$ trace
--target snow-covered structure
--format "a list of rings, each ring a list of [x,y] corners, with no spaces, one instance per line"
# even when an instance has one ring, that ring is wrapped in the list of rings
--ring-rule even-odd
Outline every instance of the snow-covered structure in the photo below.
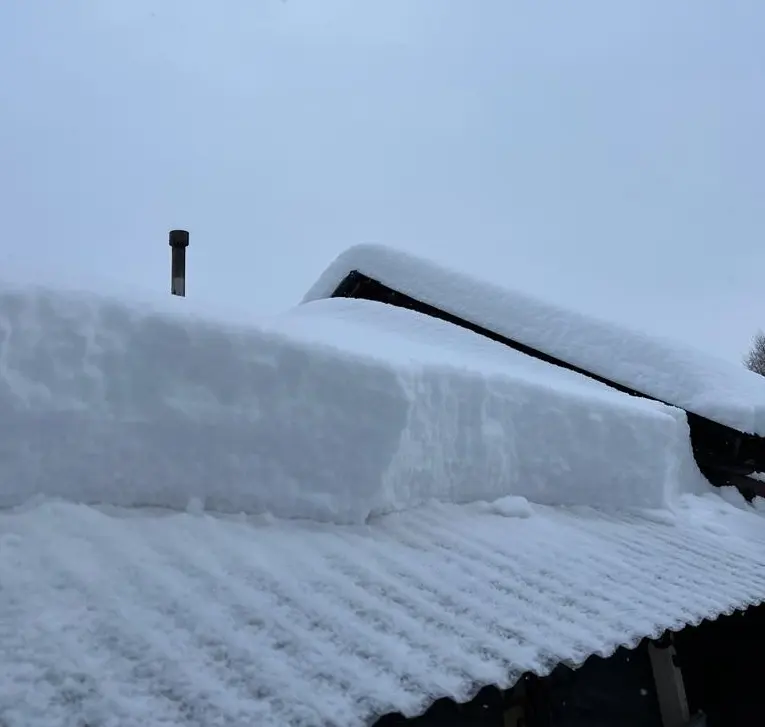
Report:
[[[580,694],[602,679],[599,663],[628,686],[610,718],[644,715],[634,725],[680,727],[697,711],[730,715],[731,674],[745,682],[742,649],[765,638],[759,606],[765,599],[765,507],[730,487],[713,487],[702,475],[688,414],[759,442],[763,413],[761,383],[687,351],[652,360],[629,332],[609,343],[619,329],[558,312],[509,293],[469,288],[474,283],[379,249],[361,248],[339,259],[297,308],[258,326],[235,326],[178,313],[175,308],[137,306],[80,294],[5,287],[0,298],[0,725],[240,725],[313,727],[399,724],[426,712],[422,726],[442,725],[440,708],[472,725],[508,724],[520,712],[530,727],[567,727],[576,715],[576,700],[559,697],[574,682]],[[341,287],[362,274],[417,302],[392,306]],[[613,357],[591,377],[599,349],[577,349],[577,331]],[[521,330],[535,355],[496,339]],[[601,380],[611,376],[647,395],[632,396]],[[565,701],[568,709],[543,719],[540,710]],[[537,352],[545,349],[573,365],[553,365]],[[548,338],[531,340],[535,319]],[[625,357],[634,348],[638,363],[630,370]]]
[[[332,296],[368,299],[415,310],[468,329],[551,364],[573,370],[626,393],[651,398],[684,410],[688,415],[694,451],[698,463],[709,480],[719,485],[735,485],[752,495],[765,492],[758,480],[746,476],[765,469],[765,383],[761,376],[678,342],[629,330],[623,326],[567,310],[540,299],[481,281],[402,252],[371,244],[352,247],[332,263],[303,299],[307,302]]]
[[[509,689],[526,675],[544,677],[559,664],[577,666],[593,655],[608,657],[621,645],[631,648],[648,639],[760,603],[765,593],[765,520],[759,511],[714,495],[687,497],[675,513],[618,515],[529,504],[432,505],[383,516],[362,527],[194,512],[98,507],[43,500],[0,515],[0,717],[8,727],[56,727],[73,724],[201,726],[212,724],[280,726],[369,725],[385,713],[420,714],[441,697],[466,703],[485,685]],[[690,667],[726,671],[722,686],[757,663],[731,651],[760,644],[760,631],[740,632],[723,643],[731,649],[727,658],[689,658]],[[702,673],[696,682],[709,682],[697,700],[704,707],[719,684]],[[745,621],[734,614],[709,625],[716,628]]]
[[[685,415],[678,409],[624,395],[586,377],[548,365],[469,332],[417,313],[360,300],[327,300],[302,306],[259,327],[239,328],[86,296],[51,291],[9,290],[0,293],[0,329],[5,331],[0,369],[0,401],[4,422],[0,506],[17,506],[40,494],[81,502],[183,509],[192,498],[214,511],[260,513],[349,524],[435,500],[458,503],[514,496],[540,503],[618,508],[662,508],[681,492],[705,488],[692,457]],[[555,452],[538,447],[539,441],[555,440]]]

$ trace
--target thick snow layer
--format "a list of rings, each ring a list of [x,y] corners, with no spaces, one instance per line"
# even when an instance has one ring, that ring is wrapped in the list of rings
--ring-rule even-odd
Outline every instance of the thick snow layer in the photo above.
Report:
[[[67,727],[79,725],[206,727],[213,725],[273,727],[361,727],[386,712],[419,713],[440,696],[467,701],[481,685],[511,686],[525,671],[545,675],[557,662],[580,663],[592,654],[609,655],[614,649],[762,601],[765,596],[765,528],[762,514],[712,495],[684,497],[672,517],[612,516],[584,509],[578,512],[508,501],[493,511],[489,505],[434,506],[382,517],[365,526],[343,526],[218,516],[103,510],[45,501],[0,517],[0,723],[7,727]]]
[[[412,311],[363,300],[332,299],[301,306],[277,320],[279,329],[305,341],[332,345],[397,367],[397,378],[408,394],[408,413],[395,462],[385,477],[386,499],[398,509],[427,501],[428,497],[457,502],[515,494],[546,504],[585,504],[612,507],[662,507],[670,503],[674,492],[704,489],[691,452],[686,417],[682,411],[640,398],[627,396],[584,376],[548,364],[460,328]]]
[[[744,432],[765,435],[765,379],[746,369],[674,341],[630,330],[614,323],[590,317],[553,305],[531,296],[484,282],[396,250],[369,245],[353,247],[341,255],[324,273],[304,298],[305,302],[329,297],[349,272],[356,270],[396,290],[571,364],[652,397]]]
[[[550,367],[469,332],[411,312],[364,301],[333,300],[302,306],[265,327],[239,328],[132,307],[99,298],[36,290],[5,290],[0,297],[0,506],[14,506],[39,493],[89,503],[261,512],[342,522],[362,522],[370,515],[414,506],[433,499],[459,502],[519,495],[540,503],[586,504],[607,507],[664,507],[677,491],[698,487],[700,476],[692,460],[685,417],[679,410],[621,394],[576,374]]]

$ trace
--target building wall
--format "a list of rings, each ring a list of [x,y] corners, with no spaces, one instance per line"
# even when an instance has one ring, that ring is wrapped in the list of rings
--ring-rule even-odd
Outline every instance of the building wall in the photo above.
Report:
[[[765,606],[759,605],[745,612],[721,617],[714,621],[706,621],[695,628],[687,628],[676,637],[679,664],[682,671],[691,711],[702,710],[707,714],[707,727],[763,727],[765,723],[765,671],[763,667],[762,655],[765,650]]]

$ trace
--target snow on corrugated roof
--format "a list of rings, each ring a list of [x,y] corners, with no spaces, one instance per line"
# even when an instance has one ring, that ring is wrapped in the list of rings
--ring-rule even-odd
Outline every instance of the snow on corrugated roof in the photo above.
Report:
[[[705,486],[693,460],[685,416],[681,411],[620,393],[580,375],[552,367],[472,333],[416,313],[362,301],[318,301],[259,326],[233,327],[197,318],[174,316],[121,302],[54,291],[17,289],[0,291],[0,389],[3,436],[0,445],[0,507],[16,505],[39,493],[81,502],[182,508],[194,496],[214,510],[260,512],[338,522],[362,522],[370,515],[419,505],[431,499],[462,502],[517,494],[544,503],[662,507],[678,492]]]
[[[349,249],[334,261],[304,297],[304,302],[329,297],[349,272],[355,270],[407,295],[626,387],[747,433],[765,435],[765,380],[745,368],[671,340],[631,330],[615,323],[571,311],[528,295],[473,278],[403,252],[376,245],[361,245]]]
[[[588,510],[564,510],[509,500],[492,505],[432,506],[380,518],[366,526],[344,526],[144,511],[104,510],[56,502],[37,502],[18,512],[0,512],[0,722],[11,727],[61,727],[74,724],[199,726],[252,724],[261,727],[357,727],[390,710],[415,715],[441,696],[467,701],[480,685],[510,686],[523,672],[546,673],[559,662],[579,663],[592,654],[608,655],[618,647],[762,601],[765,596],[765,530],[762,516],[750,508],[739,509],[712,495],[686,496],[674,514],[614,517]]]

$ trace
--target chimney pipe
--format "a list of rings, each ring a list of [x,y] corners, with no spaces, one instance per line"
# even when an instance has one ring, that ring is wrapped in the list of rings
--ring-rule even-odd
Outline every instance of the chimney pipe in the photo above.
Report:
[[[186,249],[189,244],[189,232],[184,230],[172,230],[169,234],[169,242],[171,249],[171,294],[183,297],[185,297],[186,269]]]

